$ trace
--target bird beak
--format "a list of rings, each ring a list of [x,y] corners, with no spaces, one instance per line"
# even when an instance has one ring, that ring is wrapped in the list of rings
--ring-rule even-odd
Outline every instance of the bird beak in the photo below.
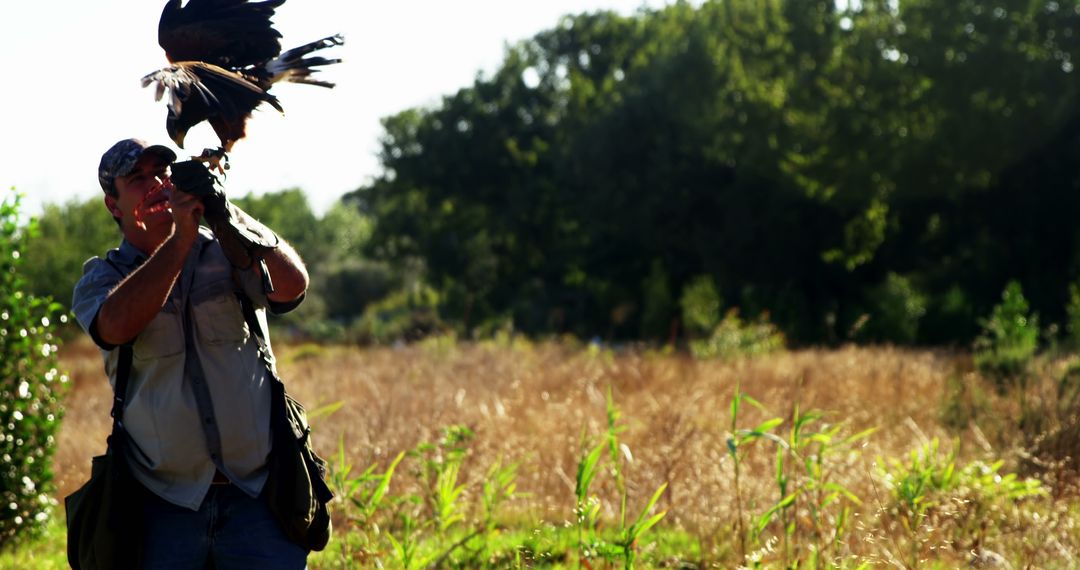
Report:
[[[182,149],[184,148],[184,140],[186,136],[186,129],[178,129],[174,118],[170,115],[166,122],[166,129],[169,136],[178,147]]]

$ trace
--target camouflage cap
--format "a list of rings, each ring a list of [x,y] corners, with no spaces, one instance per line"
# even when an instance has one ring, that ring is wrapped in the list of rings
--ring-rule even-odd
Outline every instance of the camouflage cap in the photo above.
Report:
[[[106,193],[111,193],[115,191],[115,180],[130,173],[138,160],[144,152],[152,152],[173,163],[178,156],[169,148],[159,145],[150,145],[139,139],[132,138],[119,141],[102,155],[98,171],[99,184]]]

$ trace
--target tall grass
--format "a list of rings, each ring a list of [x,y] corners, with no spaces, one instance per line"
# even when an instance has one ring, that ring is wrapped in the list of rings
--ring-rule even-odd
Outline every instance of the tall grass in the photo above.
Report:
[[[280,348],[279,367],[292,392],[312,410],[342,402],[335,412],[314,419],[316,445],[324,452],[336,450],[333,479],[342,501],[335,510],[335,542],[312,560],[312,568],[424,567],[624,567],[628,566],[755,567],[955,567],[969,564],[975,552],[997,552],[1018,567],[1062,567],[1063,555],[1080,550],[1077,506],[1062,479],[1041,486],[1012,474],[1026,465],[1015,449],[1028,444],[1012,423],[1022,415],[1014,400],[988,389],[983,407],[965,412],[963,425],[943,423],[950,380],[975,388],[970,354],[878,348],[793,351],[755,360],[707,361],[644,350],[614,351],[565,343],[492,342],[472,344],[450,342],[363,350],[339,347]],[[110,400],[96,349],[76,343],[61,353],[74,385],[57,454],[60,495],[72,491],[88,474],[89,456],[104,445]],[[933,465],[954,464],[960,486],[902,491],[894,484],[925,468],[911,456],[932,440],[959,442]],[[1028,400],[1056,405],[1055,389]],[[1047,363],[1045,375],[1052,376],[1061,365]]]

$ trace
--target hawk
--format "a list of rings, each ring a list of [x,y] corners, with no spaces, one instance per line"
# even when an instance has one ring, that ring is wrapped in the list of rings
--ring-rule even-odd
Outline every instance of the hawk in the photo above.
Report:
[[[143,88],[156,83],[156,99],[160,101],[168,92],[166,130],[171,139],[182,149],[188,129],[204,121],[208,121],[222,143],[219,149],[204,151],[202,158],[212,161],[220,169],[219,160],[226,159],[236,141],[245,136],[245,125],[255,108],[264,102],[283,113],[279,100],[268,91],[274,83],[282,81],[332,88],[335,84],[313,78],[319,67],[338,63],[342,60],[310,55],[315,51],[344,44],[342,35],[330,36],[281,52],[280,33],[272,26],[271,17],[286,0],[189,0],[183,7],[180,0],[168,0],[159,20],[158,41],[171,65],[147,75],[142,80]]]

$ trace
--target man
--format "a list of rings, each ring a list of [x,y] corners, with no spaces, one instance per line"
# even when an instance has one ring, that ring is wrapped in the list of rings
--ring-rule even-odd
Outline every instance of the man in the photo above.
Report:
[[[198,162],[175,163],[176,155],[170,149],[129,138],[118,142],[102,156],[98,172],[106,206],[120,226],[124,241],[103,258],[90,258],[74,291],[73,309],[78,321],[101,349],[111,384],[115,384],[120,345],[131,344],[133,355],[123,419],[131,444],[128,458],[134,476],[147,490],[145,568],[289,569],[305,567],[307,551],[288,540],[260,495],[267,478],[266,462],[271,446],[270,419],[271,379],[241,303],[251,303],[263,331],[266,309],[279,314],[295,308],[303,298],[309,281],[306,269],[292,247],[228,203],[229,209],[273,238],[274,246],[253,252],[249,263],[237,263],[235,244],[199,225],[213,197],[226,202],[215,177]],[[188,331],[197,359],[186,353]]]

